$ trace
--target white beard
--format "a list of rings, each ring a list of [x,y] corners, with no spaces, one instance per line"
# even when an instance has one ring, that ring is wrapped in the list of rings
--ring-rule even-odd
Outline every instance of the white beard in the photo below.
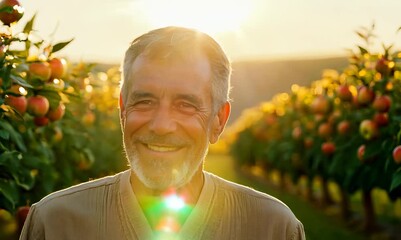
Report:
[[[172,167],[170,163],[162,160],[155,159],[147,160],[146,167],[142,164],[139,158],[137,149],[131,143],[129,147],[124,142],[124,146],[127,158],[130,163],[131,169],[141,182],[147,187],[151,189],[158,190],[165,190],[172,187],[175,188],[179,188],[190,182],[193,177],[200,167],[207,153],[208,149],[207,146],[204,151],[196,156],[192,156],[194,159],[190,159],[184,161],[178,166]]]

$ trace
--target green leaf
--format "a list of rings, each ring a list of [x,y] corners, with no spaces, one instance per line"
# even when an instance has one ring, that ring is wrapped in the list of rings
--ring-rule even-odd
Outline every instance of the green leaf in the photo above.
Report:
[[[65,42],[61,42],[54,45],[52,49],[52,53],[54,53],[61,50],[62,49],[74,40],[74,38],[73,38],[70,40]]]
[[[361,55],[367,54],[368,52],[366,49],[360,46],[358,46],[358,47],[360,51]]]
[[[399,168],[393,175],[391,184],[389,189],[389,193],[390,197],[394,199],[399,198],[401,197],[401,168]]]
[[[23,32],[24,33],[28,34],[32,31],[34,23],[36,16],[36,14],[34,14],[32,18],[28,21],[24,27]]]
[[[15,182],[11,180],[1,179],[0,180],[0,195],[3,195],[6,200],[11,204],[12,208],[14,208],[18,202],[19,198],[19,195]]]
[[[14,79],[14,82],[24,87],[29,88],[33,88],[33,86],[26,82],[25,79],[24,79],[21,77],[11,74],[10,77],[13,81]]]
[[[14,129],[12,125],[5,121],[0,121],[0,129],[3,129],[10,133],[10,139],[17,145],[20,150],[24,152],[28,150],[27,149],[24,143],[22,136]]]

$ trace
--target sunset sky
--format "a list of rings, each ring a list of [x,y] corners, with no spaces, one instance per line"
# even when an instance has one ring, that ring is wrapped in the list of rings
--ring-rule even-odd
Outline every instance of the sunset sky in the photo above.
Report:
[[[75,60],[93,61],[111,63],[119,63],[123,57],[124,52],[130,41],[137,36],[154,28],[170,25],[177,25],[196,28],[208,33],[218,40],[232,60],[237,60],[258,58],[271,59],[295,57],[299,58],[321,56],[346,55],[346,49],[362,43],[354,32],[362,27],[367,27],[375,23],[377,37],[376,45],[395,43],[395,47],[401,44],[401,32],[395,33],[401,25],[401,0],[334,0],[330,1],[314,0],[206,0],[199,1],[183,0],[19,0],[26,10],[21,25],[37,13],[35,28],[43,38],[55,42],[66,41],[74,37],[74,41],[59,54]]]

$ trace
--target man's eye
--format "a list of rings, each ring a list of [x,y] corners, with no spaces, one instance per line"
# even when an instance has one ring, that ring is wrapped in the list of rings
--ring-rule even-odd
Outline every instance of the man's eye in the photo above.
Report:
[[[198,109],[197,107],[192,104],[184,102],[178,104],[178,109],[183,112],[187,114],[191,114],[196,112]]]
[[[153,107],[155,105],[154,101],[150,100],[143,100],[139,101],[133,104],[133,107],[137,109],[147,109]]]

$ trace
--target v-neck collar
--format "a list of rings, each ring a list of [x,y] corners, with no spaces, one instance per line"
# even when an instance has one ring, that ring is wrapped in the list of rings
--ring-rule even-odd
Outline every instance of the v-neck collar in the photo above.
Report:
[[[129,222],[122,224],[126,224],[128,228],[126,234],[132,235],[133,233],[137,236],[129,236],[128,239],[131,239],[135,237],[138,239],[156,239],[156,235],[149,224],[135,195],[131,187],[130,178],[132,171],[127,169],[122,175],[120,183],[120,196],[124,218]],[[215,187],[214,183],[210,178],[209,174],[203,172],[204,178],[204,184],[197,202],[195,206],[178,233],[174,239],[196,239],[197,236],[201,236],[205,225],[208,221],[210,209],[213,202]]]

